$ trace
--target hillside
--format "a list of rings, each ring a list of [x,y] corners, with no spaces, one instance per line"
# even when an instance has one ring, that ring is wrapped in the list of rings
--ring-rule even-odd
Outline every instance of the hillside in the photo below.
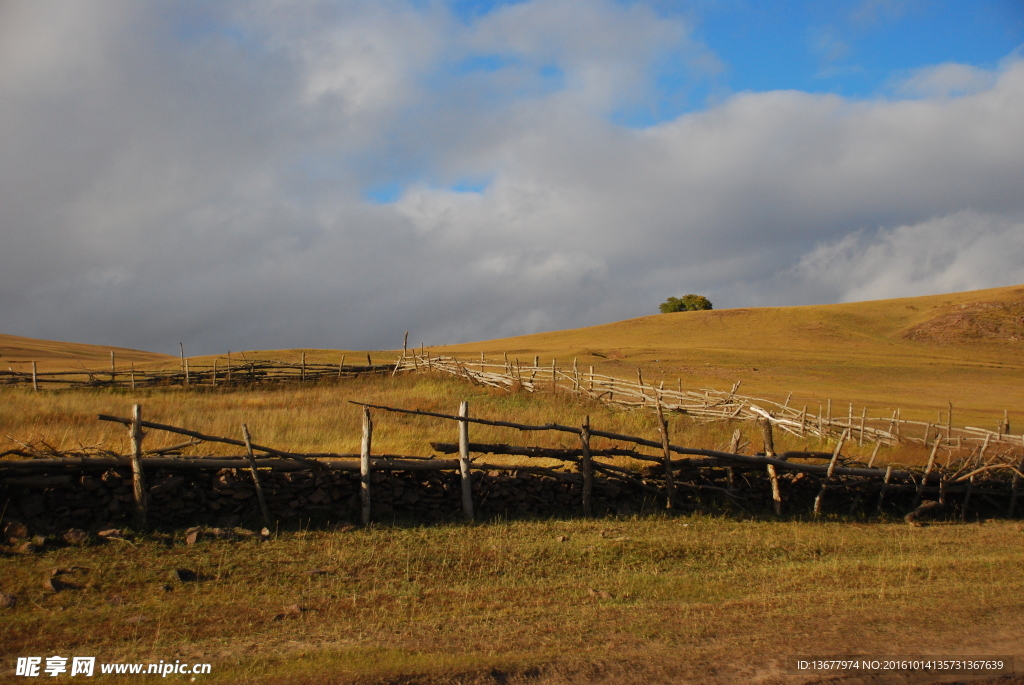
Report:
[[[931,416],[953,401],[958,421],[969,420],[993,424],[1002,410],[1018,411],[1024,408],[1024,285],[954,294],[816,306],[736,309],[659,314],[598,326],[438,348],[434,351],[464,357],[507,355],[525,362],[537,355],[547,364],[553,357],[570,366],[574,357],[584,369],[591,365],[612,376],[635,377],[637,366],[643,369],[645,379],[674,386],[680,378],[683,386],[727,389],[739,379],[745,392],[781,397],[793,390],[793,403],[814,405],[829,398],[879,408],[902,406],[905,411]]]
[[[559,366],[571,367],[574,357],[584,372],[591,366],[601,373],[634,379],[637,367],[643,370],[645,380],[674,387],[727,389],[740,380],[745,393],[780,399],[793,392],[792,404],[816,409],[817,404],[833,398],[838,414],[848,402],[867,406],[874,413],[901,406],[904,417],[933,419],[953,402],[956,423],[992,427],[1006,409],[1011,413],[1011,426],[1016,426],[1024,409],[1024,285],[954,294],[816,306],[736,309],[660,314],[591,327],[431,348],[431,353],[478,359],[481,352],[494,361],[504,354],[528,364],[538,355],[544,365],[557,358]],[[108,367],[111,348],[0,335],[0,364],[24,371],[32,359],[38,361],[40,370]],[[297,361],[303,351],[309,361],[364,363],[366,351],[308,350],[245,351],[245,357]],[[177,357],[114,347],[119,364],[177,364]],[[372,351],[374,362],[394,359],[395,351]],[[211,356],[192,358],[195,364],[212,363]],[[413,330],[409,346],[418,344]]]
[[[115,363],[119,365],[132,363],[139,364],[159,364],[176,362],[176,358],[168,355],[118,347],[112,347],[66,342],[41,340],[4,334],[0,334],[0,368],[9,367],[16,371],[31,371],[31,361],[37,362],[38,371],[76,370],[85,367],[91,369],[109,369],[111,351],[115,352]]]

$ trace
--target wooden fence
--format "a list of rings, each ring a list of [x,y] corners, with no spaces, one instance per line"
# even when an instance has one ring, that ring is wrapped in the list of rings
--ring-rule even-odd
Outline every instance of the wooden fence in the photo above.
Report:
[[[0,386],[30,386],[35,390],[77,388],[110,388],[131,389],[161,387],[219,387],[249,385],[265,383],[318,382],[367,374],[385,374],[393,371],[394,364],[373,363],[370,354],[366,356],[366,364],[346,364],[344,355],[339,364],[307,363],[303,352],[298,362],[232,359],[229,352],[224,365],[216,360],[211,364],[197,364],[183,357],[180,369],[135,369],[133,364],[117,367],[115,355],[112,351],[110,369],[101,371],[88,369],[42,372],[38,371],[37,362],[31,362],[31,371],[0,370]]]
[[[368,353],[365,365],[346,364],[344,355],[339,364],[307,363],[303,352],[298,362],[232,360],[229,352],[225,364],[195,365],[182,355],[181,369],[136,371],[133,367],[118,368],[112,351],[110,371],[89,370],[50,372],[27,371],[0,370],[0,385],[31,385],[34,389],[83,387],[132,389],[154,387],[217,387],[277,383],[321,382],[367,374],[437,372],[460,376],[475,384],[508,390],[568,392],[617,406],[674,412],[702,420],[769,421],[774,428],[801,437],[816,437],[826,441],[836,440],[844,431],[859,444],[921,444],[927,449],[937,444],[946,449],[1011,448],[1024,446],[1024,434],[1011,434],[1008,411],[996,423],[996,429],[953,425],[953,406],[949,403],[945,412],[939,411],[934,422],[905,419],[899,407],[886,416],[871,416],[866,406],[857,411],[852,403],[845,403],[846,412],[830,399],[814,407],[790,405],[791,394],[782,402],[739,394],[740,380],[728,391],[708,389],[684,390],[680,378],[674,387],[646,382],[639,368],[633,380],[595,373],[593,365],[582,371],[574,358],[571,367],[556,362],[542,365],[538,356],[528,366],[505,355],[500,363],[487,360],[482,352],[479,360],[461,360],[451,357],[433,356],[424,347],[403,351],[394,364],[374,363]]]
[[[665,411],[659,404],[659,435],[649,438],[612,433],[590,426],[589,419],[578,427],[552,423],[537,425],[469,416],[469,405],[463,401],[456,415],[366,404],[362,405],[362,440],[359,454],[298,453],[255,443],[245,423],[241,425],[240,438],[213,436],[189,429],[143,420],[141,405],[135,405],[131,417],[101,415],[97,418],[125,425],[131,442],[130,454],[90,451],[69,454],[26,448],[0,453],[0,483],[9,495],[15,489],[71,490],[92,487],[83,473],[130,468],[131,500],[138,528],[148,525],[150,498],[159,496],[166,507],[176,504],[168,477],[153,486],[146,482],[155,471],[229,471],[233,482],[248,473],[254,492],[233,492],[237,504],[254,498],[268,527],[276,520],[264,492],[264,483],[275,472],[307,472],[311,482],[340,485],[339,472],[358,474],[359,519],[370,523],[375,489],[386,485],[376,474],[452,473],[459,483],[458,502],[465,520],[474,520],[477,503],[486,504],[492,493],[481,486],[503,472],[533,474],[561,488],[556,501],[577,503],[584,517],[608,513],[610,505],[639,496],[668,509],[694,510],[717,504],[753,513],[770,506],[776,514],[805,512],[817,516],[826,511],[868,514],[898,511],[913,520],[927,497],[935,497],[926,506],[952,508],[964,521],[972,509],[1014,516],[1024,461],[1001,454],[986,457],[985,449],[939,462],[939,441],[933,441],[931,455],[925,468],[877,468],[842,455],[842,448],[852,440],[852,428],[846,427],[831,452],[774,452],[772,422],[763,417],[759,426],[765,449],[755,456],[736,454],[741,435],[736,431],[730,452],[672,445]],[[434,451],[458,458],[373,454],[373,411],[433,417],[457,423],[457,443],[433,442]],[[470,442],[471,425],[498,426],[522,432],[554,431],[576,435],[578,448],[554,449],[508,444],[483,444]],[[245,449],[235,456],[180,456],[181,451],[205,443],[222,443]],[[504,465],[480,461],[480,456],[490,454],[556,460],[561,466]],[[187,442],[147,451],[143,445],[146,429],[189,437]],[[638,469],[612,462],[623,456],[647,465]],[[395,487],[387,485],[390,497]]]
[[[488,361],[482,352],[480,360],[461,360],[451,357],[433,356],[421,349],[406,353],[396,363],[394,371],[436,371],[463,377],[476,384],[508,390],[567,392],[623,407],[675,412],[701,420],[769,421],[774,428],[801,437],[810,436],[833,441],[845,432],[859,444],[921,444],[928,449],[937,444],[945,448],[1024,447],[1024,434],[1011,434],[1008,414],[1005,410],[995,430],[953,424],[953,408],[951,404],[932,422],[904,419],[898,407],[888,416],[870,416],[866,406],[857,411],[852,403],[846,403],[846,413],[840,412],[830,399],[814,407],[790,405],[792,394],[783,402],[743,395],[738,392],[742,383],[738,381],[729,392],[710,389],[684,390],[680,379],[674,387],[645,381],[639,368],[635,380],[595,373],[593,366],[582,371],[574,358],[571,366],[560,366],[556,360],[544,366],[536,356],[531,365],[524,365],[517,359],[509,360],[506,354],[500,364]]]

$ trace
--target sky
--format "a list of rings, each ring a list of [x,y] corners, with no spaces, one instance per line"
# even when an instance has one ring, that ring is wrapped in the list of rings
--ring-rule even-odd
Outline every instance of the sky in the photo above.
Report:
[[[409,329],[411,344],[432,346],[598,324],[652,314],[669,295],[705,294],[717,308],[804,305],[942,293],[1024,283],[1024,3],[1019,0],[653,1],[579,0],[431,0],[196,2],[0,0],[0,333],[175,353],[182,341],[187,354],[282,348],[395,349]]]

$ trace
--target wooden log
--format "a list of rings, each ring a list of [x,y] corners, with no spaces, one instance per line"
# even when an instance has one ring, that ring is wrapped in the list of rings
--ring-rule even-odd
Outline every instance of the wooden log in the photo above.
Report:
[[[37,361],[32,361],[32,382],[34,392],[39,392],[38,382],[37,365]]]
[[[860,429],[858,445],[863,446],[865,432],[866,414],[866,407],[863,407],[862,414],[860,424]]]
[[[781,515],[782,511],[782,503],[780,487],[777,471],[774,464],[769,463],[766,467],[772,490],[773,508],[776,515]],[[770,458],[775,456],[771,423],[769,419],[762,416],[757,420],[761,428],[764,445],[765,457]]]
[[[734,453],[738,453],[739,447],[742,437],[741,430],[738,428],[734,430],[730,443],[729,452]],[[726,470],[728,486],[729,491],[733,491],[736,489],[735,484],[735,469],[729,465]]]
[[[773,437],[772,425],[769,419],[762,416],[758,421],[762,432],[762,437],[764,445],[764,453],[766,457],[771,457],[775,456]]]
[[[582,453],[580,465],[580,470],[583,478],[582,495],[582,505],[583,515],[588,518],[592,516],[592,507],[593,471],[592,456],[590,450],[590,423],[588,414],[580,429],[580,438]]]
[[[762,466],[770,464],[782,469],[815,474],[826,473],[828,465],[791,463],[783,459],[741,455],[718,451],[669,445],[674,454],[712,457],[729,460],[737,464]],[[579,434],[581,429],[557,424],[531,425],[505,421],[498,421],[474,418],[462,419],[457,416],[434,412],[397,408],[349,400],[350,403],[391,412],[423,416],[430,416],[452,420],[465,420],[471,423],[512,428],[522,431],[558,431]],[[629,442],[657,449],[661,448],[661,442],[610,432],[591,429],[589,434],[593,437],[600,437]],[[837,467],[835,471],[836,475],[846,475],[868,477],[879,477],[884,472],[880,469],[869,469],[853,467]],[[910,471],[901,471],[893,473],[902,478],[910,477]],[[120,420],[114,417],[104,417],[108,420]]]
[[[966,522],[968,508],[975,481],[975,476],[971,475],[969,478],[962,505],[960,518],[961,522]]]
[[[659,427],[662,443],[665,474],[665,485],[666,509],[672,509],[675,496],[675,492],[673,474],[668,425],[663,412],[661,398],[659,397],[657,406],[657,410],[659,422]]]
[[[807,407],[808,406],[804,405],[801,415],[800,426],[800,430],[799,435],[804,437],[806,430],[806,425]]]
[[[1013,475],[1011,488],[1010,499],[1007,516],[1011,518],[1013,517],[1016,505],[1019,484],[1021,477],[1021,472],[1024,471],[1024,453]]]
[[[815,517],[819,516],[823,499],[836,468],[841,449],[847,437],[851,435],[852,429],[848,427],[844,431],[837,443],[824,479],[818,494],[814,500],[813,513]]]
[[[133,493],[135,504],[135,525],[141,532],[147,528],[147,497],[143,467],[141,462],[142,456],[142,445],[144,434],[142,429],[141,404],[134,404],[132,414],[132,420],[129,430],[132,451],[130,457],[133,476]]]
[[[874,448],[871,456],[867,465],[868,468],[871,468],[874,462],[879,451],[881,445],[881,441],[877,441]]]
[[[185,381],[184,381],[186,390],[190,386],[189,367],[189,362],[187,359],[184,361],[185,367]]]
[[[149,428],[184,435],[208,442],[217,442],[245,447],[244,441],[223,437],[214,436],[165,424],[143,421],[142,425]],[[260,445],[252,444],[255,450],[305,462],[309,467],[321,468],[321,464],[314,459],[301,454],[292,453]],[[116,422],[131,426],[132,419],[101,414],[97,416],[98,420]]]
[[[369,525],[371,514],[371,461],[370,457],[372,442],[372,432],[373,426],[369,408],[363,406],[362,421],[362,433],[360,463],[360,486],[362,510],[361,515],[363,525]]]
[[[883,511],[883,506],[885,497],[891,478],[893,470],[891,464],[886,467],[885,474],[881,488],[877,508],[878,515],[881,515]]]
[[[936,456],[940,443],[940,441],[937,436],[927,464],[916,493],[911,509],[916,509],[920,503],[928,477],[933,469]]]
[[[262,515],[268,529],[272,528],[273,524],[270,512],[266,502],[263,490],[258,473],[251,442],[251,436],[246,424],[243,422],[242,427],[243,439],[246,444],[247,454],[247,459],[252,477]]]
[[[463,514],[467,522],[472,522],[474,518],[472,495],[472,485],[470,473],[469,424],[465,421],[460,421],[458,425],[459,447],[459,460],[461,476],[461,487]],[[469,418],[468,401],[461,401],[459,408],[459,417]]]

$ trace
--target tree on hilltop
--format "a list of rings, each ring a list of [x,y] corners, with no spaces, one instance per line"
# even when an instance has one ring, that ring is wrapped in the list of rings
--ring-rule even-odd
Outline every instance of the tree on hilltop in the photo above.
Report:
[[[680,298],[674,297],[670,297],[658,307],[662,313],[668,313],[686,311],[690,311],[709,310],[713,309],[712,303],[707,297],[694,294],[688,294]]]

